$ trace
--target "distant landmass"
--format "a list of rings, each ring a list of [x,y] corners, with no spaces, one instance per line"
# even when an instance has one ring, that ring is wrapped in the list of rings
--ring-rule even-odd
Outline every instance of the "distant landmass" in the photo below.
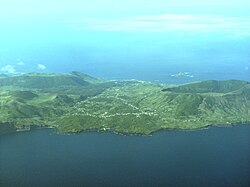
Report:
[[[54,128],[59,132],[64,133],[76,133],[84,131],[111,131],[124,134],[141,134],[148,135],[157,131],[165,129],[190,130],[195,129],[205,128],[212,125],[221,125],[228,126],[235,124],[250,123],[250,83],[246,81],[235,80],[219,81],[214,80],[210,81],[198,82],[181,85],[156,84],[147,82],[134,80],[118,81],[111,81],[101,80],[79,72],[72,72],[67,74],[44,74],[32,73],[12,76],[0,75],[0,129],[2,133],[9,131],[6,129],[14,129],[20,131],[25,130],[29,130],[31,126],[47,127]]]
[[[179,72],[175,74],[170,75],[173,77],[187,77],[192,78],[195,76],[193,75],[189,72]]]

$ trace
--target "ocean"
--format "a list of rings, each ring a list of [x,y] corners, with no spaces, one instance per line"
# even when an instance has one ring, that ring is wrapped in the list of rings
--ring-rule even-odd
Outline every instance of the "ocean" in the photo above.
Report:
[[[11,133],[0,136],[0,186],[7,187],[31,187],[58,186],[62,187],[75,186],[173,186],[185,187],[188,186],[248,187],[250,183],[250,125],[240,125],[228,128],[213,127],[205,130],[189,131],[164,131],[153,134],[153,136],[124,136],[115,134],[111,132],[100,133],[96,132],[88,132],[72,135],[63,135],[55,133],[53,129],[37,129],[27,132]]]

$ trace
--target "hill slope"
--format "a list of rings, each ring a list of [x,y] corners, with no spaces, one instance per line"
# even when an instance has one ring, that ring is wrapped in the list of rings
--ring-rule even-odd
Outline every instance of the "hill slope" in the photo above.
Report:
[[[212,125],[227,125],[250,122],[250,86],[249,82],[232,80],[226,81],[208,81],[175,86],[161,85],[137,81],[101,81],[90,76],[77,72],[73,72],[68,74],[31,74],[1,78],[0,83],[0,124],[5,124],[13,125],[18,129],[28,129],[32,125],[55,127],[60,132],[68,133],[79,132],[89,130],[108,130],[123,133],[148,134],[164,129],[192,129],[203,128]]]
[[[56,88],[63,87],[76,86],[78,87],[83,86],[87,86],[93,83],[97,83],[100,82],[99,80],[91,77],[85,74],[77,72],[73,72],[69,74],[43,74],[33,73],[22,75],[3,77],[0,80],[0,87],[14,87],[30,89],[41,89]]]
[[[207,81],[189,84],[171,88],[163,89],[163,91],[167,91],[181,93],[210,93],[208,92],[215,93],[226,93],[235,91],[240,89],[245,86],[250,84],[249,82],[236,80],[221,81],[211,80],[212,81]]]

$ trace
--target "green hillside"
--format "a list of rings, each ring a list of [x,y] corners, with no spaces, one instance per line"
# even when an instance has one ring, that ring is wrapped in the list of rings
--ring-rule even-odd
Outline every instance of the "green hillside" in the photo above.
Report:
[[[56,88],[72,86],[77,86],[77,87],[90,85],[92,83],[96,83],[100,82],[100,81],[96,79],[82,73],[74,72],[73,73],[67,74],[44,74],[32,73],[24,75],[20,75],[8,77],[4,77],[0,79],[0,87],[14,87],[30,89],[41,89]]]
[[[38,95],[30,91],[12,91],[14,92],[10,92],[10,95],[14,97],[26,100],[30,100],[35,98],[39,96]]]
[[[219,81],[209,81],[199,82],[182,85],[161,85],[138,81],[103,81],[79,72],[73,72],[68,74],[30,74],[4,77],[0,79],[0,123],[6,130],[6,124],[17,129],[28,129],[32,125],[51,127],[56,128],[59,132],[68,133],[74,133],[89,130],[113,131],[125,134],[149,134],[164,129],[196,129],[203,128],[213,125],[222,125],[229,126],[232,124],[237,124],[250,122],[250,86],[249,82],[237,80]]]
[[[210,93],[208,92],[215,93],[226,93],[235,91],[242,88],[242,87],[250,84],[249,82],[236,80],[221,81],[211,80],[212,81],[207,81],[189,84],[181,86],[171,88],[163,89],[163,91],[167,91],[181,93]]]

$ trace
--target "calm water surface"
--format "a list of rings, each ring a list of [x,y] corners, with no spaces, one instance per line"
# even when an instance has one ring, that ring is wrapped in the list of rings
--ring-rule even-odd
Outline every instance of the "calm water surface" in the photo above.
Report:
[[[223,186],[227,187],[236,186],[250,186],[250,125],[240,125],[240,126],[229,128],[211,128],[207,130],[203,130],[188,132],[181,132],[167,131],[154,134],[152,137],[134,136],[123,136],[110,133],[83,133],[75,135],[61,135],[55,134],[53,130],[49,129],[35,130],[30,132],[26,132],[1,135],[0,140],[0,186],[36,187],[43,186],[158,186]]]

